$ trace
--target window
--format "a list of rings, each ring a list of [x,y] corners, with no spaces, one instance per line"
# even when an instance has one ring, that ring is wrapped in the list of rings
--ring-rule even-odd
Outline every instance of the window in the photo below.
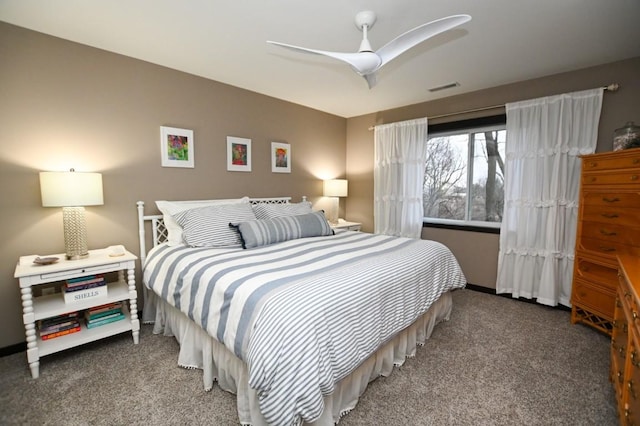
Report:
[[[448,130],[430,128],[429,133],[423,193],[425,223],[445,224],[492,228],[499,228],[503,213],[504,195],[504,166],[506,131],[504,119],[498,119],[496,123],[486,124],[466,123],[468,127]]]

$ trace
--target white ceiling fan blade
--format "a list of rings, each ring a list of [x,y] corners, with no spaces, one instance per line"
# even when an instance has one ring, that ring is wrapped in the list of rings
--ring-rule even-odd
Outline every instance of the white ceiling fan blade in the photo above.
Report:
[[[366,75],[374,72],[381,66],[382,62],[381,58],[375,53],[369,52],[346,53],[325,51],[306,48],[272,41],[267,41],[267,43],[300,52],[326,56],[347,63],[360,75]]]
[[[368,85],[369,90],[370,89],[374,87],[377,83],[377,78],[375,72],[363,76],[365,79]]]
[[[471,16],[467,15],[453,15],[448,17],[442,18],[419,26],[400,35],[376,51],[382,60],[381,67],[409,49],[434,36],[467,22],[471,20]]]

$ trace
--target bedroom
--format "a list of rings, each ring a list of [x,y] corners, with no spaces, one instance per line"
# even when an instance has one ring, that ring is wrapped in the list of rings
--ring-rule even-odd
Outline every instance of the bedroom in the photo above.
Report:
[[[333,115],[127,57],[2,23],[0,29],[2,98],[0,116],[3,124],[5,148],[0,156],[3,218],[0,272],[5,279],[0,289],[2,331],[0,335],[0,349],[24,344],[19,290],[12,277],[17,257],[29,253],[58,253],[63,247],[60,210],[41,207],[37,174],[71,158],[77,163],[70,166],[103,173],[105,205],[88,209],[89,245],[101,247],[120,243],[135,250],[137,245],[135,203],[139,198],[151,204],[156,199],[184,199],[288,195],[298,199],[304,195],[321,204],[322,178],[341,177],[349,178],[350,196],[341,202],[342,217],[363,223],[365,231],[372,231],[372,155],[370,126],[422,116],[436,115],[595,87],[615,82],[621,85],[620,92],[605,95],[597,151],[610,151],[612,131],[628,120],[639,120],[640,56],[522,82],[515,82],[460,95],[349,118]],[[494,289],[498,239],[496,235],[426,228],[422,236],[444,242],[458,257],[470,283]],[[157,138],[161,124],[195,130],[196,167],[192,170],[161,168]],[[254,170],[250,173],[227,173],[225,166],[225,137],[232,135],[253,139]],[[293,168],[291,175],[272,175],[268,161],[268,142],[280,141],[292,144]],[[486,259],[476,253],[486,253]]]

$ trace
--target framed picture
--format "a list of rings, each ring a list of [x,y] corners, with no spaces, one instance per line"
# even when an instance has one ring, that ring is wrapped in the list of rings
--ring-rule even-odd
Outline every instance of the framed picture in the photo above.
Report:
[[[271,157],[272,173],[291,173],[291,148],[289,144],[282,143],[276,142],[271,142]]]
[[[251,139],[228,136],[227,139],[227,171],[234,171],[251,172]]]
[[[161,143],[162,167],[171,167],[194,168],[194,138],[192,130],[161,126]]]

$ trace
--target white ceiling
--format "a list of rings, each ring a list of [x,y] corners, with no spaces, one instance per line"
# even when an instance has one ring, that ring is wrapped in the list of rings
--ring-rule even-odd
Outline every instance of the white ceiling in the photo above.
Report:
[[[350,117],[543,76],[640,56],[640,0],[325,0],[321,1],[277,0],[0,0],[0,20],[48,34],[176,69],[344,117]],[[354,23],[355,14],[362,10],[373,10],[379,18],[368,34],[374,50],[401,34],[419,25],[448,15],[465,13],[472,16],[472,21],[429,40],[406,52],[379,71],[377,86],[370,90],[365,81],[346,65],[324,57],[293,52],[267,44],[267,39],[316,49],[347,52],[356,52],[362,35]],[[427,89],[458,81],[459,87],[432,93]]]

